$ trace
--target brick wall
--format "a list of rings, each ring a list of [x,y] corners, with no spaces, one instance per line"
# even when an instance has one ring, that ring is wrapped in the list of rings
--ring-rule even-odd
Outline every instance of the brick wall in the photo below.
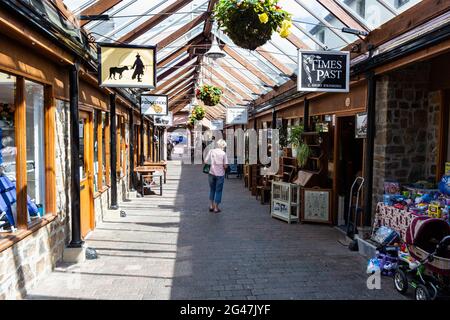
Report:
[[[409,183],[424,180],[435,180],[437,150],[439,105],[434,92],[429,91],[430,70],[429,65],[421,63],[380,77],[377,82],[376,103],[376,131],[374,157],[374,166],[373,205],[382,200],[385,181],[397,181],[401,183]]]

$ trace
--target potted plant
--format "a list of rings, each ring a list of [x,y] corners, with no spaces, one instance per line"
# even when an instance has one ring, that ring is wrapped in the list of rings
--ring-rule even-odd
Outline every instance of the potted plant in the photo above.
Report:
[[[303,137],[304,129],[303,125],[292,126],[291,128],[288,142],[292,145],[292,150],[293,156],[297,158],[298,165],[302,168],[306,166],[309,157],[311,153],[309,146],[305,143]]]
[[[198,89],[196,91],[196,97],[202,101],[205,105],[210,106],[216,106],[220,101],[221,96],[222,94],[222,90],[218,87],[211,85],[203,85]]]
[[[188,119],[188,123],[190,126],[194,126],[196,122],[197,121],[201,121],[205,116],[206,111],[205,110],[203,107],[197,105],[196,107],[195,105]]]
[[[291,16],[288,12],[282,9],[278,4],[279,0],[219,0],[214,9],[214,16],[220,26],[223,30],[235,44],[245,49],[253,50],[265,44],[272,36],[273,32],[279,32],[280,36],[284,38],[288,37],[290,33],[290,28],[292,27]]]

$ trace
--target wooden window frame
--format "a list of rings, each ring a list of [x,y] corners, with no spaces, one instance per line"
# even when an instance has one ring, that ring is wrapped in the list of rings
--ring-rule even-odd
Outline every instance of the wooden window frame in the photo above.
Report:
[[[26,128],[26,98],[25,81],[29,79],[6,71],[0,70],[0,72],[10,74],[16,78],[15,104],[14,118],[16,149],[16,187],[17,193],[16,198],[17,216],[16,223],[17,231],[13,233],[4,233],[0,239],[0,252],[7,249],[29,235],[35,232],[55,219],[57,215],[56,196],[56,148],[55,144],[56,128],[56,107],[53,86],[30,79],[30,80],[43,86],[44,94],[44,153],[45,171],[44,171],[46,190],[45,195],[45,205],[46,211],[44,216],[40,219],[29,224],[28,220],[27,197],[27,170],[26,163],[27,159],[26,150],[27,145]]]
[[[108,161],[109,158],[110,160],[110,143],[111,139],[110,134],[110,117],[108,112],[105,112],[105,148],[106,146],[105,155],[107,161],[105,163],[106,178],[105,180],[107,188],[111,186],[111,180],[110,169],[111,171],[110,165],[110,161]]]

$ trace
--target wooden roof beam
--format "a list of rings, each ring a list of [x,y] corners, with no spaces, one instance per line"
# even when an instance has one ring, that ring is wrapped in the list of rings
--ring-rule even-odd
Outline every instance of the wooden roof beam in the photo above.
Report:
[[[163,84],[159,86],[155,89],[150,91],[151,93],[155,93],[167,87],[177,80],[181,77],[185,77],[191,74],[194,70],[194,66],[188,66],[183,69],[182,67],[179,73],[166,80]],[[157,79],[160,80],[160,78]]]
[[[82,15],[86,15],[84,16],[93,15],[99,15],[107,11],[113,7],[121,2],[123,0],[98,0],[97,2],[86,8],[79,14]],[[84,20],[80,21],[80,26],[83,26],[91,21],[89,20]]]
[[[192,58],[188,57],[186,57],[186,58],[180,61],[174,66],[173,66],[164,72],[159,76],[156,78],[159,80],[161,80],[165,78],[177,70],[178,70],[178,68],[183,66],[192,61]]]
[[[172,53],[162,59],[157,63],[157,67],[163,67],[165,66],[174,60],[182,54],[190,49],[190,48],[199,43],[203,40],[203,36],[202,35],[198,35],[185,44],[186,45],[176,50]]]
[[[219,59],[218,62],[219,66],[225,71],[233,78],[237,80],[243,84],[245,86],[252,92],[258,94],[262,94],[263,91],[257,86],[248,81],[245,76],[241,73],[237,72],[234,68],[224,63],[223,60]]]
[[[208,12],[204,12],[204,13],[198,16],[191,21],[187,23],[159,42],[158,41],[157,47],[160,51],[161,50],[194,28],[206,20],[208,16]]]
[[[152,17],[123,36],[117,41],[122,42],[131,42],[135,40],[160,23],[172,15],[169,14],[176,11],[190,3],[193,0],[179,0],[164,9],[156,15],[152,16]]]
[[[292,32],[286,39],[292,44],[299,49],[311,49],[308,45],[295,35]]]
[[[242,57],[235,51],[230,47],[228,45],[224,45],[223,50],[232,58],[241,64],[245,68],[252,73],[257,77],[267,84],[271,86],[275,86],[277,83],[274,81],[263,72],[261,71],[256,67],[249,61]]]
[[[211,68],[211,70],[212,74],[227,85],[228,86],[235,91],[243,98],[248,99],[252,99],[252,97],[248,94],[242,90],[237,86],[231,82],[226,79],[226,78],[213,68]]]
[[[260,47],[256,49],[258,53],[273,65],[279,70],[283,73],[289,76],[296,72],[288,67],[279,60],[273,56],[273,55],[266,51],[261,47]]]
[[[362,25],[350,15],[346,12],[338,1],[326,0],[317,0],[321,5],[329,11],[340,21],[345,25],[350,28],[357,29],[355,30],[360,30],[371,31]],[[365,37],[359,36],[363,39]]]

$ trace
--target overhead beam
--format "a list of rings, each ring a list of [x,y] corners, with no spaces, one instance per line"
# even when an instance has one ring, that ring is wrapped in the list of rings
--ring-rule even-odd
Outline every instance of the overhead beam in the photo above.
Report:
[[[251,99],[253,98],[248,94],[242,90],[237,86],[231,82],[226,79],[226,78],[213,68],[211,68],[211,72],[215,75],[215,77],[223,82],[228,86],[239,94],[242,98]]]
[[[157,46],[159,50],[161,50],[182,36],[183,36],[188,32],[206,20],[208,16],[208,12],[204,12],[191,21],[187,23],[159,42],[158,42]]]
[[[182,54],[190,49],[190,48],[199,43],[203,40],[203,36],[202,35],[198,35],[192,39],[188,42],[187,42],[185,46],[181,47],[172,53],[162,59],[157,63],[157,67],[163,67],[165,66],[174,60]]]
[[[240,82],[245,86],[252,92],[258,94],[262,94],[263,91],[257,86],[253,84],[246,79],[245,75],[236,71],[233,67],[229,66],[222,61],[224,60],[219,59],[218,62],[221,68],[234,78]]]
[[[286,39],[298,49],[311,49],[308,45],[295,35],[292,32]]]
[[[279,60],[273,56],[273,55],[266,51],[261,47],[260,47],[256,49],[258,53],[273,65],[279,70],[283,73],[287,75],[292,75],[295,71],[288,67]]]
[[[164,9],[156,15],[152,17],[123,36],[117,41],[122,42],[131,42],[133,41],[166,19],[172,15],[169,14],[178,10],[191,2],[193,0],[179,0]]]
[[[174,66],[170,68],[157,77],[159,81],[165,78],[177,70],[178,70],[178,68],[183,66],[190,62],[193,59],[189,57],[186,57],[186,58],[180,61]]]
[[[247,60],[242,57],[235,51],[230,47],[228,45],[224,45],[223,50],[232,58],[241,64],[245,68],[252,73],[261,80],[267,84],[271,86],[275,86],[276,82],[274,81]]]
[[[188,66],[183,69],[180,70],[180,72],[168,79],[161,85],[160,85],[155,89],[151,91],[151,93],[155,93],[160,91],[167,87],[177,80],[181,77],[185,77],[193,72],[195,66]],[[161,80],[159,76],[157,80]]]
[[[159,93],[163,94],[167,94],[169,95],[185,85],[189,82],[192,82],[194,78],[195,77],[192,76],[188,77],[183,77],[181,78],[175,83],[165,90]]]
[[[326,0],[317,0],[322,6],[328,10],[340,21],[345,25],[350,28],[357,29],[355,30],[360,30],[371,31],[362,25],[345,11],[341,6],[338,1]],[[359,36],[363,39],[365,37]]]
[[[98,1],[85,9],[79,14],[82,15],[86,15],[84,16],[95,15],[99,15],[107,11],[113,7],[121,2],[123,0],[98,0]],[[91,21],[89,20],[84,20],[80,21],[80,26],[83,26]]]
[[[208,6],[207,13],[208,11],[208,18],[206,19],[204,28],[203,33],[205,37],[209,39],[209,37],[210,37],[213,25],[212,12],[218,0],[210,0]]]

